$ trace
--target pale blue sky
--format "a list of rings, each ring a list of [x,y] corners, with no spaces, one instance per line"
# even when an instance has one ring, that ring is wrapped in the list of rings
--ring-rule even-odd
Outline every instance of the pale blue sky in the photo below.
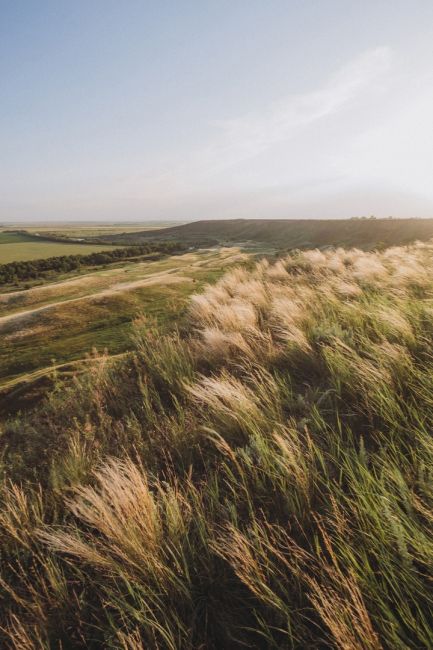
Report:
[[[362,215],[433,216],[433,4],[432,0],[138,0],[0,0],[0,221],[53,219],[102,220],[231,218],[338,217]]]

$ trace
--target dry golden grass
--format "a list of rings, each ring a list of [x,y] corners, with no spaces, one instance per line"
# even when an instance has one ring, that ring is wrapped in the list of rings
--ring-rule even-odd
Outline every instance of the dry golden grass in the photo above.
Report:
[[[314,320],[315,312],[333,305],[339,310],[344,311],[346,301],[356,301],[362,312],[362,295],[366,288],[391,292],[398,287],[397,295],[404,298],[408,292],[417,287],[421,292],[426,289],[427,266],[432,264],[432,245],[418,244],[402,249],[396,248],[379,253],[367,253],[359,250],[347,251],[340,249],[333,251],[306,251],[279,261],[271,265],[265,260],[258,263],[254,271],[249,273],[244,269],[233,270],[215,285],[210,287],[202,294],[193,297],[190,309],[193,326],[203,330],[204,349],[208,346],[224,354],[225,344],[243,349],[247,357],[251,348],[242,341],[260,324],[261,331],[269,332],[276,341],[281,340],[296,347],[305,352],[309,350],[309,321]],[[413,328],[401,312],[400,305],[393,307],[381,304],[374,315],[375,326],[386,336],[403,337],[409,342],[414,338]],[[243,339],[233,337],[235,333],[242,335]]]
[[[23,431],[38,440],[42,470],[28,468],[13,443],[25,422],[12,423],[5,434],[13,452],[4,456],[23,481],[4,480],[0,526],[5,555],[0,580],[7,605],[2,621],[4,642],[11,648],[61,648],[66,634],[75,631],[71,646],[158,650],[240,648],[335,648],[342,650],[433,648],[432,568],[433,384],[433,244],[417,244],[376,253],[338,250],[297,252],[272,264],[262,259],[253,269],[237,268],[190,301],[188,333],[163,336],[144,319],[137,319],[135,330],[136,351],[116,369],[101,361],[65,392],[58,388],[40,417]]]

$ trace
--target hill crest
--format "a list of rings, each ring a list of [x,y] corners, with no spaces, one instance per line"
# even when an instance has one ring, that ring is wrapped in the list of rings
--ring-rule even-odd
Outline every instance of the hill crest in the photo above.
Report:
[[[221,220],[203,220],[156,230],[121,234],[111,237],[110,241],[123,241],[138,242],[151,239],[175,239],[193,244],[208,243],[229,243],[250,241],[267,243],[284,248],[319,248],[332,246],[355,247],[365,249],[379,248],[395,245],[405,245],[417,240],[425,241],[433,237],[433,219],[370,219],[323,220],[317,219],[243,219]]]

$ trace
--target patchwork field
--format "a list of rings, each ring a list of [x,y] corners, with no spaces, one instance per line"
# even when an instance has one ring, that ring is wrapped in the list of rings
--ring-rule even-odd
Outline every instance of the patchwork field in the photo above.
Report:
[[[23,233],[0,232],[0,264],[5,264],[17,261],[26,261],[58,256],[68,255],[85,254],[112,249],[111,245],[67,243],[43,240],[39,241],[33,236],[28,236]]]
[[[172,227],[180,224],[181,222],[142,221],[142,222],[116,224],[92,222],[78,223],[52,222],[24,225],[24,229],[30,233],[48,234],[49,233],[71,237],[104,236],[113,234],[128,233],[139,231],[157,230],[161,228]]]

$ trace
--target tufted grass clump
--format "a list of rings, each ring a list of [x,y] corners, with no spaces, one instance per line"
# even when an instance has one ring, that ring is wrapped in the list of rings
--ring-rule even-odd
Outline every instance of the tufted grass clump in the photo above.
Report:
[[[0,646],[17,650],[83,648],[195,650],[229,648],[379,650],[433,647],[433,440],[433,245],[417,244],[373,253],[344,249],[296,252],[271,264],[263,259],[253,268],[238,267],[191,300],[186,327],[163,336],[152,322],[140,317],[134,327],[135,352],[117,361],[101,358],[92,371],[57,389],[37,410],[3,425],[0,527]]]

